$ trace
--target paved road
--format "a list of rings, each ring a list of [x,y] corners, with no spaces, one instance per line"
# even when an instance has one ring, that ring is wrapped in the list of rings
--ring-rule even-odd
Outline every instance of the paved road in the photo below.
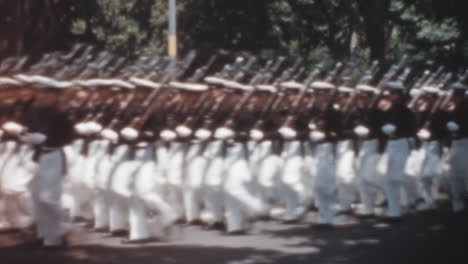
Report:
[[[135,264],[172,263],[206,263],[211,264],[226,263],[233,264],[268,263],[303,263],[344,264],[351,263],[362,264],[443,263],[468,263],[468,211],[454,215],[445,204],[441,209],[435,212],[413,213],[400,222],[390,223],[377,219],[369,219],[356,222],[346,217],[336,219],[340,226],[330,229],[319,228],[308,223],[290,225],[286,225],[272,221],[259,222],[255,223],[250,234],[242,236],[226,236],[216,231],[207,231],[195,226],[184,226],[172,233],[176,240],[170,243],[164,242],[142,245],[120,245],[120,238],[109,238],[102,234],[91,233],[84,227],[74,226],[70,239],[71,243],[70,248],[63,250],[46,250],[29,242],[27,235],[19,233],[0,233],[0,263],[10,264],[21,263],[58,263],[62,264],[75,263]]]

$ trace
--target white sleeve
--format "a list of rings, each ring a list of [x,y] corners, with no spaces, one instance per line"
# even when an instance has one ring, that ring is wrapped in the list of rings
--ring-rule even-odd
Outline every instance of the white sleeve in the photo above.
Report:
[[[321,141],[325,139],[326,135],[324,132],[318,131],[311,131],[309,137],[310,135],[311,140],[315,142]]]
[[[9,121],[4,124],[3,125],[2,127],[4,131],[10,134],[17,135],[18,135],[24,132],[26,128],[22,125],[16,122],[12,121]]]
[[[390,136],[394,134],[396,130],[396,126],[392,124],[386,124],[382,126],[382,132],[385,133],[385,134]]]
[[[365,137],[369,135],[370,131],[368,127],[362,125],[358,125],[358,126],[354,128],[354,132],[357,136],[361,138]]]
[[[424,140],[428,140],[431,136],[431,132],[427,129],[423,128],[424,129],[419,130],[417,134],[418,138]]]
[[[448,121],[450,122],[447,122],[446,126],[449,131],[453,132],[457,132],[459,130],[459,126],[456,122],[452,121]]]
[[[47,136],[41,133],[28,133],[20,137],[20,140],[25,143],[33,145],[38,145],[46,141],[47,137]]]

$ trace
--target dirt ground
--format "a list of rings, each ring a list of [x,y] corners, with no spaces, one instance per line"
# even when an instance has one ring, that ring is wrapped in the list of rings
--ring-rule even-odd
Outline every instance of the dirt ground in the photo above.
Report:
[[[0,263],[6,264],[25,263],[58,263],[62,264],[81,263],[129,264],[178,263],[220,263],[239,264],[272,263],[366,264],[443,263],[451,264],[458,263],[468,263],[468,210],[458,214],[453,214],[445,202],[439,210],[430,212],[413,212],[398,222],[388,222],[378,218],[357,221],[349,216],[340,216],[337,220],[339,226],[325,229],[306,223],[287,225],[273,221],[255,222],[249,235],[237,236],[227,236],[218,231],[208,231],[198,226],[180,226],[174,230],[172,242],[162,242],[140,245],[120,245],[121,239],[91,232],[83,226],[74,225],[69,238],[70,246],[65,249],[45,249],[33,243],[29,234],[17,232],[0,233]]]

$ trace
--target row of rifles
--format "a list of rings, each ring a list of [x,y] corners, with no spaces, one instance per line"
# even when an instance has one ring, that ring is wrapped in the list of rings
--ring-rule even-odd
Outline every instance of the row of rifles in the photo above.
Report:
[[[360,70],[353,58],[335,63],[326,56],[315,65],[307,65],[300,59],[293,60],[285,57],[259,62],[256,57],[236,58],[226,64],[217,56],[197,60],[196,52],[192,51],[182,58],[156,57],[144,56],[131,60],[78,43],[68,51],[47,53],[37,60],[27,56],[6,58],[0,64],[0,107],[2,123],[13,120],[36,130],[61,138],[56,144],[63,145],[77,137],[98,138],[127,143],[158,140],[179,141],[234,140],[238,141],[275,139],[288,140],[311,140],[317,142],[334,141],[344,139],[362,139],[379,138],[385,140],[406,137],[421,140],[447,140],[468,136],[468,121],[465,115],[468,71],[457,73],[445,71],[443,66],[436,69],[417,72],[407,66],[406,57],[386,69],[373,61],[365,70]],[[53,116],[59,114],[66,118],[58,119]]]

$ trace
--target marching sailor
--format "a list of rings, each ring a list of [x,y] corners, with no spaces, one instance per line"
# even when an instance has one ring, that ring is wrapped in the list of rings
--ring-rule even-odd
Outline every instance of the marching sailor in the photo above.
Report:
[[[433,194],[433,189],[438,187],[438,182],[441,182],[442,175],[441,142],[444,131],[439,108],[439,101],[445,97],[446,91],[439,89],[445,86],[444,80],[437,80],[443,68],[442,67],[434,73],[429,75],[429,72],[425,72],[421,78],[415,84],[410,92],[412,97],[408,104],[408,106],[414,113],[418,128],[415,140],[416,146],[411,152],[407,162],[406,174],[414,179],[416,186],[418,198],[425,202],[417,209],[426,210],[435,209],[435,204]]]
[[[401,202],[401,193],[403,187],[408,196],[414,195],[413,190],[410,190],[408,179],[404,172],[408,155],[409,155],[410,148],[408,139],[415,135],[416,130],[414,116],[408,108],[406,104],[407,98],[406,88],[401,83],[406,77],[409,72],[407,69],[399,78],[400,82],[387,82],[383,97],[377,102],[377,107],[381,115],[383,123],[381,127],[385,144],[385,148],[378,165],[383,187],[388,205],[388,208],[386,216],[392,218],[397,218],[402,215]],[[411,197],[407,198],[412,201]]]
[[[62,183],[65,171],[65,158],[62,147],[69,143],[73,134],[73,127],[67,116],[57,105],[60,95],[55,88],[50,88],[46,86],[43,88],[37,88],[34,103],[24,113],[21,123],[25,125],[20,134],[20,139],[24,142],[35,146],[35,159],[38,164],[38,169],[31,185],[31,191],[34,201],[34,209],[36,220],[38,238],[43,239],[44,246],[59,246],[63,244],[66,231],[64,228],[63,218],[63,214],[60,202],[61,199]]]
[[[467,190],[466,189],[468,169],[466,159],[466,155],[468,147],[468,119],[466,114],[468,110],[468,102],[466,94],[468,88],[463,82],[468,78],[468,71],[466,71],[464,75],[459,78],[458,81],[449,86],[451,96],[449,96],[446,104],[441,106],[444,113],[443,123],[445,124],[446,133],[445,134],[450,143],[450,148],[448,151],[448,163],[449,167],[446,174],[449,184],[449,188],[452,201],[452,208],[454,212],[461,212],[465,207],[463,197]]]

